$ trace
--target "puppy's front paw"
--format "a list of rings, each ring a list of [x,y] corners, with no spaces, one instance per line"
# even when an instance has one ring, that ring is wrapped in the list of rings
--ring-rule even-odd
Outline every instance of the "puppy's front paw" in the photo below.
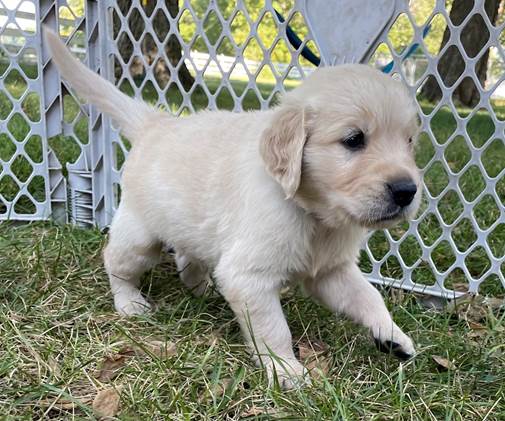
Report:
[[[266,366],[269,387],[272,387],[275,383],[276,378],[282,390],[289,390],[302,387],[306,385],[310,384],[310,380],[307,369],[300,363],[296,360],[285,360],[281,361],[276,361],[275,363],[271,363]]]
[[[122,316],[129,317],[144,314],[150,310],[151,306],[143,296],[139,293],[133,296],[129,294],[128,295],[119,293],[114,296],[114,302],[116,311]]]
[[[409,337],[402,332],[400,328],[394,324],[388,329],[373,329],[373,333],[375,344],[378,350],[385,353],[391,354],[404,361],[405,361],[411,358],[415,355],[415,350],[413,342]]]

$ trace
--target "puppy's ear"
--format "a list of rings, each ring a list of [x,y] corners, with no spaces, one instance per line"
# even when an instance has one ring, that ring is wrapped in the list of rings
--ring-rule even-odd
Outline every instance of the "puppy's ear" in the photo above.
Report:
[[[306,116],[306,112],[303,108],[292,105],[286,105],[280,107],[273,116],[271,125],[263,132],[260,144],[260,153],[268,171],[273,178],[282,186],[286,194],[286,198],[292,198],[295,194],[300,184],[303,150],[307,137],[305,124]]]

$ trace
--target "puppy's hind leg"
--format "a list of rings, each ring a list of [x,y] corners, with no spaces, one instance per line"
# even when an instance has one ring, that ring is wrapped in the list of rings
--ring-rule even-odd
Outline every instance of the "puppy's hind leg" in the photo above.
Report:
[[[108,274],[116,310],[122,315],[129,316],[141,314],[149,310],[151,306],[142,295],[138,288],[141,274],[152,267],[159,261],[161,245],[145,228],[141,218],[135,215],[122,203],[117,211],[110,229],[109,240],[104,252],[105,266]]]
[[[197,259],[192,257],[188,254],[177,251],[175,257],[178,272],[181,280],[188,289],[190,289],[193,294],[198,297],[203,295],[210,284],[210,278],[208,268],[204,263]]]

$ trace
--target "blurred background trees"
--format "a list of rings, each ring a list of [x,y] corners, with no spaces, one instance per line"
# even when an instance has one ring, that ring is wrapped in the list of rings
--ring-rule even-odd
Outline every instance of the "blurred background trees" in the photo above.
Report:
[[[477,56],[486,43],[489,37],[489,32],[483,19],[480,15],[473,15],[461,32],[461,43],[467,55],[472,58]],[[465,69],[465,61],[458,49],[454,46],[450,46],[442,56],[438,64],[439,75],[446,86],[453,86]],[[479,101],[479,93],[472,79],[466,77],[456,88],[453,96],[464,105],[472,107]],[[474,0],[455,0],[450,10],[450,18],[453,24],[459,26],[468,16],[474,5]],[[489,48],[475,64],[475,73],[481,85],[485,86],[487,74],[489,57]],[[422,93],[429,102],[441,98],[441,92],[435,79],[431,78],[423,86]],[[503,11],[502,0],[485,0],[485,10],[492,24],[496,23],[499,10]],[[450,37],[450,29],[446,26],[439,49],[440,52],[447,43]]]

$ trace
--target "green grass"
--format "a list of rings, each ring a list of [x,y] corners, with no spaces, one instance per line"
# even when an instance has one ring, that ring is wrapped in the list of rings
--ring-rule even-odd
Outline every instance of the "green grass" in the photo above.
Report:
[[[91,417],[90,403],[71,409],[56,409],[51,402],[90,397],[105,386],[92,375],[103,359],[127,344],[144,343],[152,338],[177,342],[177,355],[164,359],[149,357],[132,357],[111,384],[122,387],[120,419],[166,418],[179,419],[239,419],[256,407],[257,419],[434,419],[504,419],[505,341],[504,314],[490,312],[482,322],[484,330],[476,337],[475,326],[443,312],[426,311],[412,295],[384,291],[398,324],[408,330],[419,345],[419,357],[405,365],[376,352],[365,332],[344,320],[337,319],[293,290],[285,298],[286,313],[294,334],[329,344],[330,372],[307,389],[285,393],[266,389],[263,373],[250,365],[231,312],[218,294],[198,300],[181,288],[170,262],[145,276],[145,288],[159,305],[158,311],[141,319],[123,320],[115,316],[100,253],[106,239],[100,232],[40,223],[17,226],[7,223],[0,225],[0,342],[0,414],[16,419]],[[75,136],[56,136],[48,141],[63,165],[75,161],[87,139],[88,122],[73,99],[65,96],[64,121],[74,126]],[[41,117],[36,94],[30,94],[23,103],[24,116],[12,117],[7,127],[12,137],[21,143],[28,133],[27,119],[36,121]],[[467,126],[472,144],[481,148],[494,132],[494,124],[485,112],[478,112]],[[481,157],[486,173],[495,178],[504,167],[505,151],[502,140],[492,141]],[[454,138],[444,153],[452,171],[460,173],[471,154],[463,138]],[[432,120],[432,129],[438,143],[445,144],[457,125],[449,110],[441,108]],[[480,173],[471,168],[458,178],[464,198],[472,202],[486,185]],[[466,251],[478,237],[469,219],[464,219],[452,228],[451,235],[458,250]],[[453,192],[440,197],[438,208],[445,223],[452,224],[463,208],[462,200]],[[474,209],[476,223],[485,230],[499,217],[499,207],[487,198]],[[440,195],[449,177],[438,164],[426,171],[425,182],[432,196]],[[443,231],[434,214],[422,220],[418,230],[426,246],[434,244]],[[490,266],[484,250],[476,248],[465,261],[472,276],[479,278]],[[439,271],[448,268],[455,259],[448,243],[441,242],[430,254]],[[399,252],[407,265],[416,264],[423,251],[412,236],[401,243]],[[219,79],[210,79],[206,82],[220,109],[234,109],[231,93],[219,89]],[[489,247],[497,257],[505,251],[505,223],[487,235]],[[260,103],[255,94],[246,90],[246,81],[232,81],[233,90],[244,97],[244,109],[257,109]],[[423,169],[436,151],[426,135],[421,135],[416,160]],[[383,232],[376,232],[369,245],[378,260],[390,249]],[[380,270],[384,277],[402,278],[402,268],[397,259],[390,256]],[[435,277],[424,262],[413,271],[413,279],[421,284],[432,285]],[[42,148],[41,138],[30,135],[24,148],[34,161],[40,160]],[[7,133],[0,133],[0,159],[7,161],[16,151]],[[463,272],[456,270],[447,275],[445,285],[463,290],[468,283]],[[439,373],[431,355],[440,355],[453,359],[458,369]],[[503,288],[495,275],[483,282],[481,291],[503,297]],[[20,180],[26,180],[31,172],[30,162],[18,158],[11,166]],[[20,97],[26,87],[21,77],[10,77],[7,89],[13,97]],[[17,183],[4,177],[0,183],[0,194],[11,200],[17,192]],[[181,108],[182,96],[171,86],[166,94],[171,111]],[[37,200],[43,200],[44,179],[34,178],[28,187]],[[199,88],[190,99],[197,110],[207,106],[206,97]],[[10,112],[10,99],[0,91],[0,120]],[[159,98],[151,85],[140,89],[144,98],[154,103]],[[274,85],[263,80],[258,87],[263,98],[269,98]],[[500,201],[505,204],[505,178],[495,184]],[[18,211],[32,212],[34,207],[27,199],[16,205]],[[394,239],[400,239],[408,226],[403,224],[390,231]],[[505,104],[495,104],[499,119],[505,119]],[[364,253],[360,264],[366,273],[372,266]],[[217,385],[235,379],[222,394]],[[421,102],[423,112],[430,114],[434,106]],[[463,117],[470,111],[458,107],[458,111]],[[122,85],[122,89],[131,93],[132,86]],[[34,77],[34,69],[27,68],[27,75]],[[215,344],[208,339],[217,336]]]
[[[38,223],[14,227],[9,224],[0,225],[0,279],[2,283],[0,305],[0,412],[8,419],[32,419],[49,418],[66,419],[92,417],[89,403],[72,409],[57,409],[58,403],[93,397],[98,389],[122,386],[120,419],[239,419],[253,408],[258,415],[249,419],[387,419],[452,420],[503,419],[505,392],[505,314],[490,313],[480,322],[484,330],[476,332],[474,325],[443,312],[427,311],[412,295],[393,291],[385,295],[397,323],[410,333],[418,345],[419,355],[405,365],[377,351],[364,330],[331,314],[294,291],[288,292],[282,301],[294,336],[322,341],[330,347],[327,356],[330,366],[328,374],[303,390],[286,392],[266,388],[264,374],[251,364],[242,344],[237,324],[223,299],[215,293],[203,298],[195,298],[180,285],[170,261],[145,276],[144,288],[158,305],[158,310],[148,316],[125,320],[115,315],[100,254],[105,241],[101,232]],[[166,358],[147,356],[130,358],[112,381],[103,383],[96,379],[95,372],[105,358],[126,345],[145,344],[154,339],[177,343],[177,354]],[[457,369],[444,372],[437,369],[433,354],[453,360]],[[228,384],[224,393],[219,384]]]

